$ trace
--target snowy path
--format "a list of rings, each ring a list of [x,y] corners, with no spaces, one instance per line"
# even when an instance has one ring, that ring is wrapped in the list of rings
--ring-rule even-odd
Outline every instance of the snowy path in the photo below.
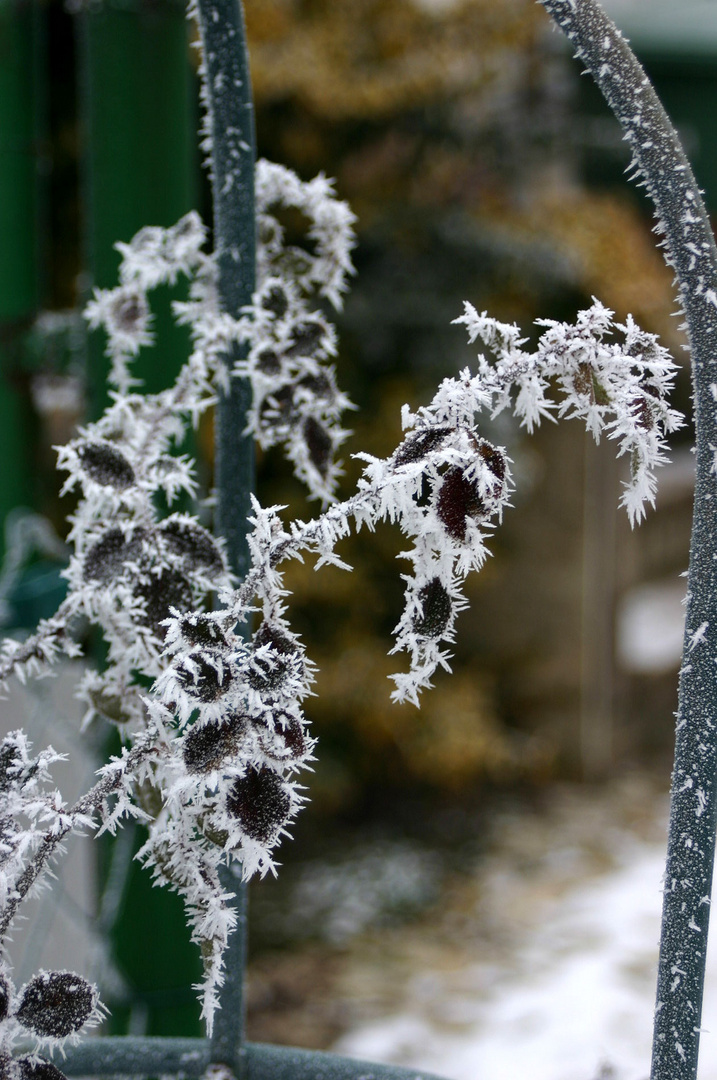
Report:
[[[573,885],[554,902],[546,918],[524,935],[517,950],[500,962],[472,959],[470,940],[466,944],[464,965],[452,970],[425,971],[407,987],[400,1009],[381,1020],[368,1023],[342,1038],[333,1049],[353,1056],[426,1068],[451,1080],[644,1080],[648,1076],[657,943],[661,905],[660,886],[664,855],[662,843],[623,835],[611,870],[582,885]],[[703,1021],[700,1080],[717,1080],[717,934],[714,930]]]

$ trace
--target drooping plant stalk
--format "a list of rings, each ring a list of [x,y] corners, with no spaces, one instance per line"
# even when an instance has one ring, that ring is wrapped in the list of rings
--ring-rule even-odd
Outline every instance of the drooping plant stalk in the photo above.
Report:
[[[666,260],[675,271],[691,349],[696,435],[696,475],[683,659],[680,680],[653,1047],[652,1080],[685,1080],[696,1076],[717,817],[715,782],[717,759],[717,549],[715,450],[717,434],[716,399],[717,387],[717,251],[703,200],[677,135],[645,73],[618,30],[595,0],[540,0],[577,49],[577,56],[590,71],[623,129],[633,153],[633,168],[654,202]]]
[[[254,112],[242,0],[197,0],[194,11],[199,27],[203,58],[202,102],[204,107],[204,145],[212,181],[214,237],[220,308],[233,318],[239,318],[243,307],[251,303],[256,283],[256,236],[255,181],[256,146]],[[250,564],[247,540],[251,499],[254,489],[254,440],[247,432],[247,415],[252,403],[249,379],[229,378],[229,373],[242,356],[237,344],[226,358],[228,383],[215,411],[215,529],[224,539],[231,569],[244,579]],[[235,893],[236,928],[229,941],[225,965],[228,977],[223,987],[211,1045],[211,1062],[227,1065],[238,1079],[244,1072],[244,1020],[243,981],[246,958],[247,886],[225,866],[219,873],[225,891]]]

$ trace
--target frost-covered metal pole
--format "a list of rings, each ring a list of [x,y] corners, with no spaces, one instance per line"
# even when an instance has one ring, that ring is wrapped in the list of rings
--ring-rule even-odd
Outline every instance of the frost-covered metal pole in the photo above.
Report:
[[[696,478],[683,661],[681,669],[653,1049],[652,1080],[685,1080],[696,1076],[716,828],[717,704],[717,482],[714,467],[717,438],[717,251],[702,198],[677,135],[636,57],[595,0],[540,0],[577,49],[577,56],[592,74],[623,129],[632,150],[635,170],[654,202],[666,260],[675,270],[691,348],[696,432]]]
[[[197,0],[195,12],[200,31],[203,55],[204,144],[212,179],[215,251],[217,256],[219,301],[224,311],[235,317],[251,300],[255,288],[256,228],[254,187],[255,175],[255,124],[244,20],[240,0]],[[215,416],[216,531],[225,539],[231,568],[243,579],[250,565],[247,541],[250,498],[254,488],[254,438],[246,433],[247,413],[252,401],[249,380],[233,378],[218,404]],[[246,947],[246,888],[225,869],[222,878],[223,888],[236,894],[237,926],[230,939],[225,959],[227,975],[215,1021],[211,1047],[211,1062],[228,1066],[237,1078],[244,1072],[244,1022],[243,983]],[[226,356],[229,369],[240,356]]]

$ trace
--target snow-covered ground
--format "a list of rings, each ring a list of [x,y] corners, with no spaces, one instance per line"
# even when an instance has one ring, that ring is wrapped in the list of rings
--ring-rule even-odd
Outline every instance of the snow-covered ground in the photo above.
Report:
[[[540,921],[520,935],[515,949],[504,949],[502,957],[486,962],[467,938],[463,963],[442,964],[415,974],[406,987],[399,1009],[363,1025],[341,1038],[332,1049],[347,1055],[422,1068],[453,1080],[644,1080],[649,1074],[651,1028],[664,851],[661,842],[623,833],[618,839],[612,867],[584,884],[572,883],[562,895],[545,906],[536,898],[536,913]],[[717,1080],[717,931],[713,932],[701,1047],[700,1080]],[[509,904],[510,876],[497,869],[490,887],[498,904],[502,886]]]

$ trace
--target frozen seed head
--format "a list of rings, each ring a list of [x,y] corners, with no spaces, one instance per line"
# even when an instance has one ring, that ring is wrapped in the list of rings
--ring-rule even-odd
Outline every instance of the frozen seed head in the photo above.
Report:
[[[91,1017],[98,1003],[97,989],[76,973],[65,971],[56,972],[42,972],[33,978],[22,991],[20,1003],[16,1013],[19,1023],[39,1037],[53,1039],[62,1039],[78,1032]]]
[[[449,535],[454,539],[461,542],[465,541],[468,518],[478,519],[486,514],[486,507],[475,481],[467,478],[463,469],[457,466],[452,466],[445,473],[437,496],[436,513]]]
[[[299,356],[312,357],[322,345],[326,332],[326,326],[319,319],[306,319],[296,323],[292,329],[287,355],[292,357]]]
[[[197,775],[208,773],[219,769],[231,758],[235,756],[239,748],[242,734],[246,726],[246,718],[237,713],[218,723],[208,723],[192,727],[184,738],[182,750],[183,761],[188,772]]]
[[[17,1062],[19,1073],[19,1080],[68,1080],[63,1072],[52,1063],[39,1057],[34,1056],[20,1058]]]
[[[142,542],[150,536],[146,529],[135,530],[129,539],[120,528],[110,528],[89,548],[85,556],[83,567],[83,577],[86,582],[95,581],[106,584],[120,576],[127,562],[135,561],[140,557],[142,550]]]
[[[198,650],[191,653],[176,665],[176,677],[187,693],[205,703],[216,702],[226,691],[234,679],[227,664],[218,656],[213,663],[210,655]]]
[[[269,622],[264,621],[254,635],[252,641],[253,645],[255,649],[268,645],[277,652],[281,654],[293,654],[297,652],[296,644],[278,627]]]
[[[281,752],[277,757],[278,761],[298,760],[306,754],[307,748],[307,741],[303,725],[297,717],[286,713],[275,714],[275,727],[272,741],[277,744]],[[268,756],[273,756],[268,745],[265,750]]]
[[[413,628],[415,632],[425,638],[436,639],[440,638],[448,626],[453,610],[453,601],[443,582],[438,577],[434,577],[419,590],[418,597],[422,610],[414,619]]]
[[[108,306],[106,315],[107,328],[110,333],[121,337],[132,338],[140,336],[146,333],[150,315],[146,298],[142,291],[125,288],[117,289]]]
[[[198,524],[180,517],[169,517],[159,525],[159,530],[170,552],[188,561],[194,569],[204,569],[217,574],[223,573],[225,569],[224,561],[219,548],[210,533]]]
[[[303,429],[303,435],[310,461],[322,477],[326,477],[331,460],[333,448],[333,441],[327,429],[317,420],[310,415],[304,422]]]
[[[261,297],[260,304],[263,309],[269,312],[278,318],[282,318],[286,313],[289,306],[289,302],[286,291],[281,282],[275,281],[270,286],[265,295]]]
[[[123,453],[110,443],[98,440],[94,440],[79,444],[75,449],[83,473],[94,482],[100,485],[113,488],[118,491],[123,491],[134,485],[135,481],[134,469]]]
[[[4,975],[0,975],[0,1021],[5,1020],[8,1015],[12,996],[12,988],[9,979]]]
[[[505,480],[507,465],[505,455],[496,447],[491,443],[482,439],[478,441],[478,452],[492,473],[498,483],[495,485],[496,494],[500,491]]]
[[[157,574],[148,573],[146,579],[135,586],[135,595],[144,601],[146,623],[157,637],[163,640],[166,634],[166,627],[161,624],[171,616],[171,607],[182,612],[194,607],[191,585],[187,578],[178,570],[164,567]]]
[[[277,375],[281,370],[281,360],[277,352],[268,346],[258,351],[255,358],[255,365],[258,371],[265,375],[270,376]]]
[[[198,614],[192,614],[182,619],[180,628],[183,638],[190,646],[205,647],[225,646],[227,642],[223,633],[217,622],[206,615]]]
[[[406,437],[397,449],[393,455],[394,464],[398,467],[423,460],[428,454],[440,447],[452,430],[448,425],[443,427],[434,427],[412,432]]]
[[[226,808],[229,815],[235,819],[249,838],[265,844],[273,841],[286,822],[291,808],[291,799],[286,786],[274,771],[265,766],[258,770],[251,768],[244,777],[236,779],[230,788],[226,801]]]

